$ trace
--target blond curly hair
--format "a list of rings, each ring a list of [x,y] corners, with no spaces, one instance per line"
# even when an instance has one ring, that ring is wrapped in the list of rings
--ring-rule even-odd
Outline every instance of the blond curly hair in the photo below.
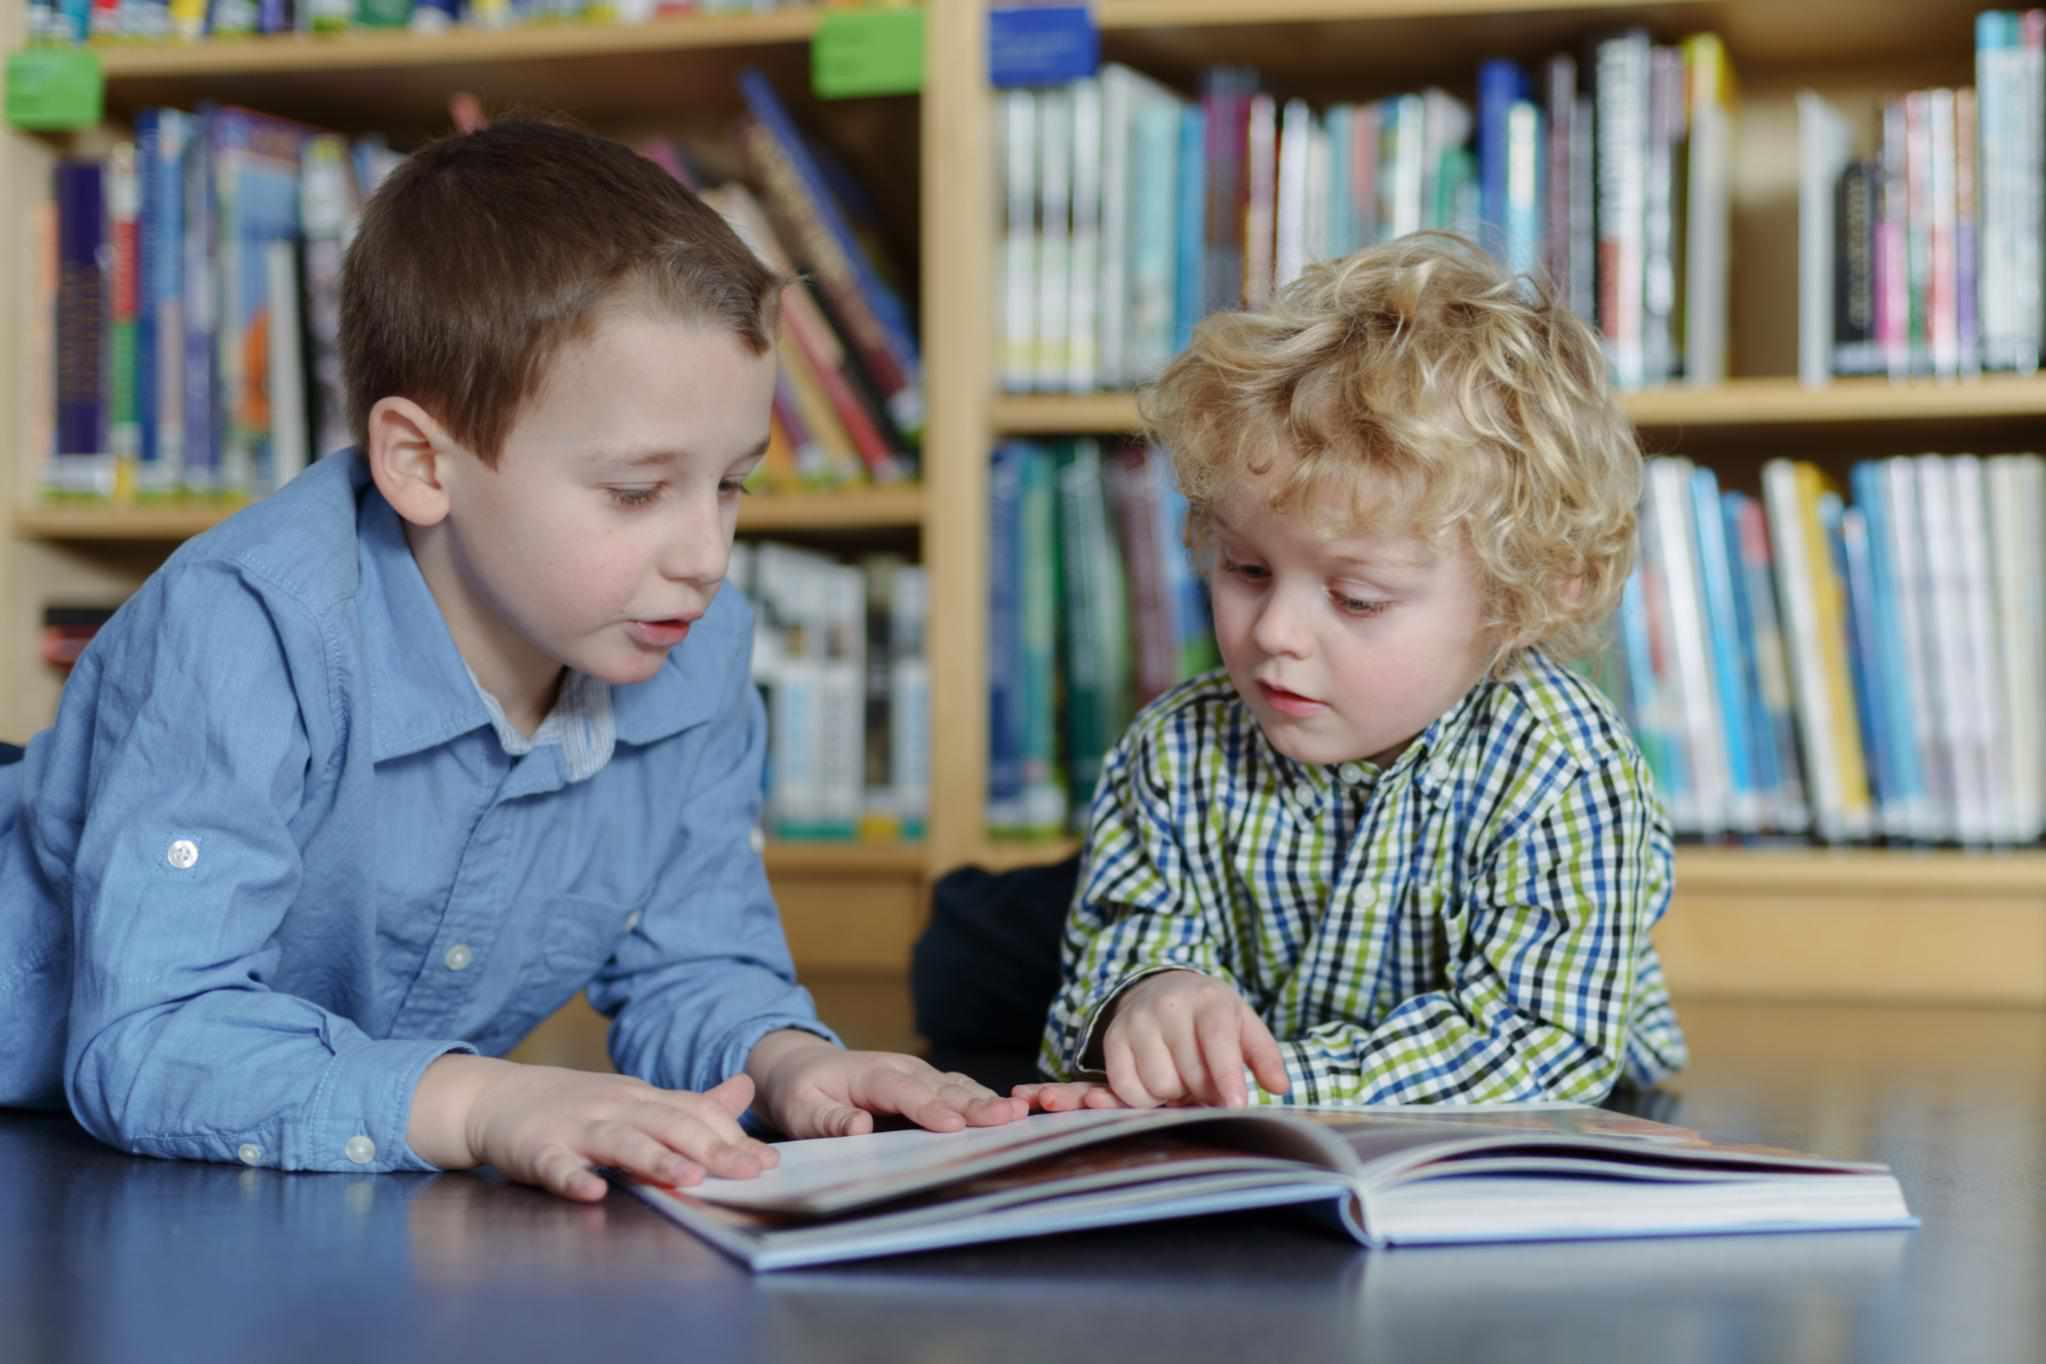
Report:
[[[1615,608],[1632,565],[1643,460],[1633,429],[1608,386],[1598,338],[1536,279],[1512,276],[1471,242],[1428,231],[1309,267],[1262,311],[1212,314],[1142,400],[1150,436],[1169,450],[1189,506],[1188,545],[1203,555],[1211,544],[1214,506],[1245,478],[1263,475],[1289,455],[1295,462],[1273,497],[1274,508],[1311,517],[1321,533],[1410,532],[1436,543],[1453,534],[1464,536],[1487,584],[1486,621],[1500,643],[1495,670],[1532,646],[1572,659],[1592,648]]]

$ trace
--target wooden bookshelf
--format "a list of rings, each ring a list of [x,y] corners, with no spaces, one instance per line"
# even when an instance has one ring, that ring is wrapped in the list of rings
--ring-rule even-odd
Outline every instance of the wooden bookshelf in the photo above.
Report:
[[[1938,428],[1938,438],[1948,443],[1961,434],[2023,432],[2036,439],[2046,435],[2046,376],[1989,375],[1947,382],[1844,379],[1814,389],[1789,378],[1738,378],[1713,387],[1660,387],[1623,394],[1623,407],[1645,431],[1746,435],[1765,430],[1865,432],[1873,428]],[[1133,392],[1001,395],[993,403],[992,426],[999,435],[1124,434],[1140,429],[1139,400]]]
[[[925,497],[920,485],[856,487],[825,491],[749,495],[741,504],[740,530],[749,534],[828,531],[916,530],[923,524]],[[52,502],[23,505],[14,512],[13,527],[17,537],[50,541],[95,541],[177,542],[217,525],[239,507],[227,504],[107,504],[84,502]]]
[[[1750,463],[1786,449],[1893,441],[1941,447],[2046,445],[2046,380],[1997,376],[1951,384],[1851,381],[1808,390],[1794,383],[1795,88],[1808,82],[1862,110],[1877,92],[1971,79],[1973,0],[1352,0],[1094,0],[1105,55],[1148,68],[1184,89],[1211,63],[1254,63],[1283,92],[1361,98],[1433,80],[1466,87],[1482,56],[1537,58],[1615,26],[1640,23],[1664,39],[1709,26],[1725,35],[1743,91],[1734,190],[1734,381],[1717,387],[1630,394],[1627,408],[1660,447]],[[931,574],[932,810],[928,841],[909,845],[772,845],[767,861],[804,968],[866,981],[900,973],[934,876],[964,862],[1013,867],[1063,856],[1074,844],[993,842],[986,837],[985,450],[1001,436],[1132,432],[1139,422],[1133,394],[1007,395],[995,391],[992,291],[997,233],[993,143],[985,69],[987,0],[930,0],[926,16],[926,86],[920,98],[805,107],[805,118],[825,119],[916,236],[929,409],[922,485],[747,501],[740,524],[752,532],[919,538]],[[816,10],[765,15],[693,16],[641,26],[556,25],[491,33],[272,38],[105,50],[108,108],[117,119],[146,104],[228,100],[351,130],[421,131],[444,125],[449,96],[473,92],[489,109],[551,107],[620,134],[701,124],[738,107],[730,76],[741,63],[761,63],[786,91],[803,90]],[[1960,995],[2046,1005],[2046,853],[1921,853],[1862,850],[1687,848],[1679,855],[1679,905],[1660,935],[1678,992],[1921,999]],[[0,603],[14,648],[0,668],[0,737],[50,713],[56,686],[25,645],[43,601],[118,592],[216,513],[173,508],[92,512],[32,503],[22,413],[37,388],[23,373],[20,321],[30,280],[26,206],[45,196],[49,161],[67,142],[0,131],[0,305],[17,325],[0,328],[0,410],[12,411],[1,490],[13,512],[0,526]],[[0,47],[20,41],[22,6],[0,11]]]

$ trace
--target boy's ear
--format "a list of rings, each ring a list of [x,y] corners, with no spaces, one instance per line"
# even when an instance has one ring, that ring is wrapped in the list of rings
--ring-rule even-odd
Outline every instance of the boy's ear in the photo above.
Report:
[[[437,524],[447,515],[449,499],[443,476],[454,445],[443,427],[417,403],[401,397],[384,397],[373,406],[367,418],[364,457],[368,462],[373,481],[388,502],[407,522],[423,527]]]

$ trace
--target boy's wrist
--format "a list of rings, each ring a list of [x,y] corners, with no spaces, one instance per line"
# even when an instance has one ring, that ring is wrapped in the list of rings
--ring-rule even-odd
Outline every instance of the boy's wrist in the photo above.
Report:
[[[435,1059],[423,1072],[413,1095],[406,1140],[421,1158],[443,1169],[466,1169],[484,1163],[473,1129],[480,1094],[500,1070],[515,1063],[467,1054],[453,1053]]]

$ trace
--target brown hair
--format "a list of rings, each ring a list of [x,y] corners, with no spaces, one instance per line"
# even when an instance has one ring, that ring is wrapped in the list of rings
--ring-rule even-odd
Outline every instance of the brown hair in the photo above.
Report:
[[[563,342],[588,335],[603,305],[633,295],[688,319],[726,328],[757,356],[772,346],[781,278],[746,247],[718,214],[656,164],[617,143],[553,121],[516,120],[436,140],[409,156],[372,195],[346,256],[341,287],[341,345],[355,439],[365,440],[368,411],[384,396],[403,396],[421,404],[488,464],[493,462],[523,403],[538,392]]]
[[[1537,280],[1513,277],[1473,245],[1447,233],[1419,233],[1308,268],[1262,311],[1213,314],[1144,399],[1153,438],[1168,448],[1189,504],[1188,543],[1206,549],[1215,503],[1245,476],[1268,472],[1282,454],[1296,459],[1272,504],[1313,518],[1327,535],[1367,527],[1465,537],[1487,582],[1487,622],[1502,642],[1501,667],[1523,646],[1543,645],[1568,658],[1589,646],[1614,609],[1632,565],[1643,462],[1633,429],[1609,389],[1599,339]]]

